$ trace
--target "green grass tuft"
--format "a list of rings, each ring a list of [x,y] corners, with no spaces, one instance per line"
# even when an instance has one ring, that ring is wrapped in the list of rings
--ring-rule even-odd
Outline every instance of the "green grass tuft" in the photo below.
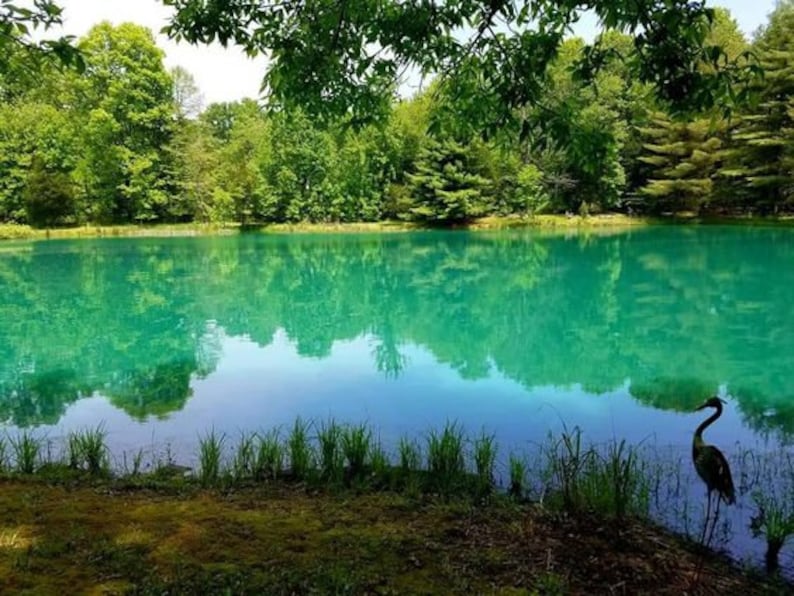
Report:
[[[10,438],[10,443],[15,456],[16,469],[19,473],[31,475],[35,473],[40,463],[41,457],[42,441],[32,435],[33,434],[26,430],[17,436]]]
[[[428,436],[427,443],[427,455],[428,461],[427,466],[433,488],[443,495],[450,496],[460,485],[465,476],[464,435],[462,428],[456,423],[447,423],[441,432],[431,431]]]
[[[390,486],[391,472],[391,467],[388,455],[379,440],[374,442],[370,451],[370,468],[372,475],[373,482],[376,488],[386,488]]]
[[[757,514],[751,519],[750,529],[755,537],[764,538],[767,544],[766,561],[767,572],[771,574],[777,573],[779,566],[779,554],[784,545],[794,534],[794,460],[792,455],[784,454],[782,460],[760,463],[755,466],[762,487],[753,491],[752,498],[757,508]]]
[[[110,461],[109,450],[106,443],[107,432],[101,424],[95,428],[72,432],[68,436],[67,442],[68,452],[68,465],[71,469],[84,471],[93,476],[107,476],[110,472]]]
[[[544,477],[548,485],[546,492],[550,493],[552,503],[559,499],[561,508],[569,511],[579,509],[582,502],[580,482],[585,468],[590,465],[589,459],[593,456],[592,452],[584,449],[582,442],[582,431],[577,427],[569,433],[566,427],[560,437],[556,438],[549,434],[547,444],[543,450],[546,462]]]
[[[123,453],[123,458],[124,462],[123,467],[125,474],[134,478],[140,476],[142,472],[142,468],[144,453],[143,449],[139,449],[133,453],[131,460],[131,468],[129,467],[126,452]]]
[[[566,428],[559,438],[550,437],[545,449],[546,469],[544,476],[547,482],[546,492],[550,495],[550,503],[569,511],[594,511],[606,516],[621,519],[628,515],[647,516],[650,504],[651,478],[646,465],[642,460],[637,448],[628,446],[625,441],[610,443],[605,452],[599,452],[594,446],[583,446],[581,430],[577,427],[570,433]]]
[[[349,426],[344,429],[342,436],[342,445],[345,459],[346,459],[351,478],[359,479],[363,476],[372,448],[372,432],[366,424],[362,424],[355,426]]]
[[[231,479],[237,482],[254,477],[255,460],[256,458],[255,445],[256,435],[253,433],[243,433],[240,438],[232,461],[231,474]]]
[[[291,471],[293,478],[299,481],[303,481],[308,480],[313,468],[313,452],[308,435],[309,425],[298,416],[289,437],[288,442]]]
[[[419,445],[415,440],[411,440],[406,437],[401,437],[398,447],[400,471],[406,476],[420,470],[421,464],[421,449]]]
[[[628,446],[624,440],[619,442],[613,441],[608,445],[605,455],[593,450],[591,456],[587,458],[581,482],[581,507],[595,511],[606,516],[621,519],[629,515],[644,517],[648,515],[650,503],[650,476],[636,448]]]
[[[214,429],[207,434],[199,439],[199,481],[201,485],[207,487],[217,485],[221,475],[222,469],[222,463],[223,445],[225,441],[225,434],[217,435]]]
[[[475,470],[477,482],[477,492],[479,497],[485,497],[492,492],[495,480],[494,471],[498,450],[494,434],[489,435],[482,431],[481,435],[474,440],[474,456]]]
[[[285,449],[280,438],[280,429],[276,428],[269,431],[265,434],[259,436],[254,466],[254,476],[256,480],[276,480],[283,472],[285,456]]]
[[[342,428],[332,420],[327,423],[322,424],[318,432],[318,439],[320,459],[320,469],[321,477],[324,481],[334,483],[341,482],[344,472],[344,457],[342,441],[343,435]]]
[[[509,470],[510,484],[508,491],[510,496],[521,501],[525,498],[527,491],[527,477],[528,467],[524,459],[515,453],[511,453],[509,457],[508,466]]]

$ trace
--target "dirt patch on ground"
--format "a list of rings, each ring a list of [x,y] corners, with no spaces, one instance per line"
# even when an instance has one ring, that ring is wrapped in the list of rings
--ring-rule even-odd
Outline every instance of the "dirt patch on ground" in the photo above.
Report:
[[[38,594],[354,593],[396,594],[485,593],[516,594],[677,594],[773,593],[781,591],[753,580],[714,555],[700,556],[676,537],[638,522],[619,526],[594,520],[553,515],[535,506],[495,505],[477,508],[468,504],[413,500],[397,495],[309,495],[297,489],[247,489],[231,493],[205,492],[174,494],[141,490],[125,491],[102,488],[71,488],[34,483],[7,482],[0,485],[0,592]]]

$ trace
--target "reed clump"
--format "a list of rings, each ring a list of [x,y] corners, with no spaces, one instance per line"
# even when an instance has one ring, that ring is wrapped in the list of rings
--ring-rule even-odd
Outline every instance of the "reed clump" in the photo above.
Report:
[[[256,460],[256,433],[242,433],[237,445],[232,462],[230,477],[232,481],[237,482],[253,479],[255,474]]]
[[[309,438],[309,423],[305,422],[302,418],[298,417],[294,424],[288,439],[288,446],[290,465],[290,471],[294,479],[300,481],[304,481],[308,480],[313,469],[314,459],[314,453]]]
[[[286,450],[281,441],[280,434],[280,429],[276,428],[257,436],[257,444],[254,462],[254,479],[258,481],[275,481],[281,476],[284,470],[284,464],[286,456]]]
[[[372,448],[373,435],[371,429],[365,424],[361,424],[347,427],[342,431],[342,444],[343,454],[348,467],[348,475],[350,479],[357,480],[361,480],[365,473],[366,465],[369,459]]]
[[[16,471],[21,474],[28,475],[34,474],[37,470],[41,462],[41,457],[43,442],[40,438],[36,437],[29,431],[25,430],[15,437],[10,437],[9,441],[14,454],[15,466]]]
[[[465,438],[463,429],[456,423],[448,422],[441,431],[431,431],[427,437],[427,470],[429,475],[431,487],[444,496],[450,496],[462,486],[466,471],[464,446]]]
[[[629,515],[644,516],[648,514],[650,502],[651,482],[646,465],[636,447],[628,446],[625,441],[613,441],[604,448],[584,444],[581,430],[577,427],[570,431],[566,428],[559,436],[549,435],[542,451],[545,462],[543,475],[548,502],[552,505],[571,512],[592,511],[610,517],[622,519]]]
[[[320,427],[318,431],[317,439],[319,447],[320,461],[320,476],[324,481],[335,484],[341,482],[343,477],[345,457],[343,449],[343,432],[341,427],[332,419],[327,423],[323,423]]]
[[[69,468],[86,472],[93,476],[103,476],[110,473],[110,453],[106,441],[107,433],[101,424],[94,428],[72,432],[67,436],[68,460]]]
[[[794,535],[794,455],[785,454],[781,457],[759,462],[757,469],[757,478],[756,487],[752,494],[752,499],[757,511],[751,521],[750,528],[755,538],[763,538],[766,542],[765,564],[768,573],[775,574],[779,571],[779,555],[784,546]]]
[[[199,468],[198,479],[200,484],[205,487],[209,487],[217,485],[221,477],[222,469],[223,447],[225,440],[225,435],[216,433],[213,428],[210,432],[199,438]]]

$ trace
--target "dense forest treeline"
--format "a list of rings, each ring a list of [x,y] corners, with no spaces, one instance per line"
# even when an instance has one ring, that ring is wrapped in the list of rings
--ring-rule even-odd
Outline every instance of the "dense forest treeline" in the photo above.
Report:
[[[98,24],[78,43],[86,66],[81,72],[30,61],[24,48],[11,48],[0,72],[0,221],[46,226],[97,223],[212,221],[264,222],[409,220],[435,224],[462,222],[486,215],[528,215],[541,212],[593,212],[617,210],[654,213],[677,211],[771,214],[794,208],[794,1],[782,1],[752,41],[746,39],[728,12],[719,9],[709,36],[734,59],[750,49],[765,72],[754,84],[754,100],[729,114],[713,111],[681,120],[635,74],[635,47],[630,37],[609,31],[600,40],[608,60],[593,79],[584,82],[574,70],[586,47],[580,39],[570,39],[562,44],[544,81],[543,100],[525,108],[523,131],[506,127],[484,136],[466,117],[457,87],[435,83],[414,98],[396,102],[384,123],[356,129],[343,120],[315,121],[296,108],[268,112],[252,100],[203,107],[193,78],[184,69],[167,70],[150,31],[135,25]]]

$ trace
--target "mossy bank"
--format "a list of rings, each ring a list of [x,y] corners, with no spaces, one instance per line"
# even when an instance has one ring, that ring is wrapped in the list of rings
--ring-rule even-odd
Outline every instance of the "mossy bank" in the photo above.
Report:
[[[441,501],[430,497],[414,498],[388,493],[369,494],[312,492],[293,484],[219,491],[179,485],[155,490],[109,483],[53,485],[35,478],[0,481],[0,592],[28,594],[255,594],[333,593],[426,594],[641,594],[784,593],[784,589],[758,582],[714,554],[701,555],[681,540],[651,525],[631,521],[617,528],[593,518],[556,515],[537,506],[497,500],[478,507],[466,501]]]

